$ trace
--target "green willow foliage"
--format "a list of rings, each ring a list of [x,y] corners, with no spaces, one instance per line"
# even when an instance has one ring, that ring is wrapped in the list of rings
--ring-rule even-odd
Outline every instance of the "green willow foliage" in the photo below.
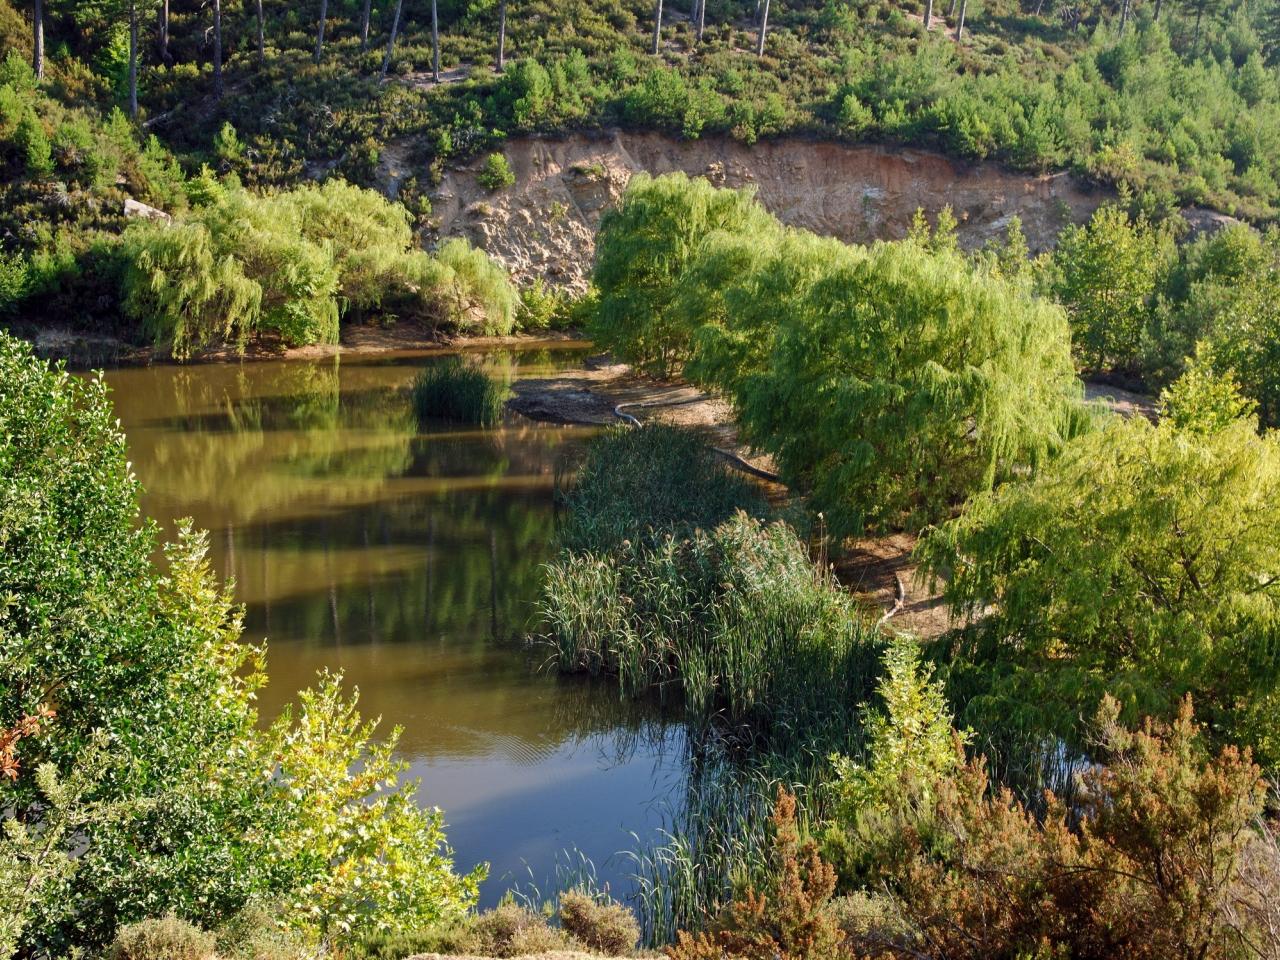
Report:
[[[0,632],[0,732],[52,710],[53,716],[17,744],[17,777],[0,779],[0,807],[22,827],[0,834],[0,874],[18,886],[0,899],[17,913],[0,926],[0,943],[22,956],[63,955],[104,945],[122,923],[173,913],[211,928],[255,898],[287,904],[286,921],[314,940],[338,942],[366,931],[394,930],[460,914],[474,902],[479,875],[455,875],[438,811],[419,809],[415,783],[401,783],[402,764],[393,759],[396,736],[378,742],[333,677],[301,696],[301,707],[263,732],[254,709],[254,691],[265,682],[262,651],[240,641],[240,612],[208,568],[204,538],[185,527],[178,542],[164,547],[165,564],[156,564],[157,527],[138,516],[138,485],[101,379],[74,378],[37,360],[25,344],[0,334]]]
[[[876,527],[915,527],[939,518],[965,496],[1038,465],[1084,425],[1086,416],[1071,361],[1067,322],[1060,308],[1032,296],[1025,285],[972,265],[950,244],[918,238],[864,248],[781,227],[744,193],[717,191],[705,183],[675,175],[632,181],[618,216],[601,225],[595,281],[600,289],[600,324],[625,356],[661,361],[687,356],[686,376],[731,398],[746,439],[775,456],[785,481],[805,491],[838,536]],[[708,210],[732,210],[733,217],[708,215]],[[662,240],[675,223],[675,241]]]
[[[353,317],[377,313],[488,334],[507,334],[513,328],[519,295],[499,266],[461,240],[448,241],[434,258],[417,248],[405,209],[374,193],[337,180],[259,196],[205,174],[192,183],[197,203],[188,215],[174,224],[147,222],[130,225],[122,240],[124,307],[160,345],[179,358],[214,342],[229,341],[242,346],[250,336],[270,333],[290,345],[337,342],[340,312]]]
[[[949,643],[951,693],[964,705],[963,719],[984,730],[1022,729],[1060,736],[1080,747],[1087,737],[1081,723],[1105,693],[1117,698],[1127,718],[1176,716],[1181,698],[1191,692],[1217,741],[1251,746],[1267,766],[1280,762],[1280,585],[1275,562],[1280,553],[1280,436],[1258,434],[1256,421],[1244,417],[1222,422],[1221,411],[1240,408],[1210,379],[1167,396],[1166,418],[1154,426],[1142,417],[1120,420],[1072,442],[1061,457],[1030,480],[974,497],[959,518],[929,532],[918,551],[929,570],[946,577],[945,596],[957,611],[976,620]]]
[[[598,292],[598,304],[588,330],[595,343],[623,360],[661,374],[670,373],[688,358],[691,345],[691,328],[684,318],[674,315],[673,305],[681,289],[683,276],[707,234],[722,230],[749,237],[776,232],[779,224],[755,202],[751,191],[718,190],[702,179],[691,179],[679,173],[654,178],[642,173],[633,178],[619,205],[602,216],[597,238],[593,282]]]

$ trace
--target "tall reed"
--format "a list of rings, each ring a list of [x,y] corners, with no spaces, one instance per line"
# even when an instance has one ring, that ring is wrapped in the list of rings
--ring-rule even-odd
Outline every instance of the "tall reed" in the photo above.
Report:
[[[420,420],[440,419],[483,426],[493,426],[501,421],[507,395],[506,388],[495,381],[483,371],[467,364],[460,357],[450,357],[429,367],[419,374],[412,387],[413,406]]]
[[[879,637],[858,604],[835,583],[829,572],[814,566],[797,535],[782,522],[763,523],[740,512],[711,531],[694,530],[687,537],[668,533],[626,541],[610,552],[565,552],[547,571],[540,608],[560,671],[615,675],[625,695],[680,693],[689,719],[696,724],[714,723],[742,741],[761,739],[777,743],[810,741],[818,730],[858,724],[856,706],[871,694],[878,671]]]

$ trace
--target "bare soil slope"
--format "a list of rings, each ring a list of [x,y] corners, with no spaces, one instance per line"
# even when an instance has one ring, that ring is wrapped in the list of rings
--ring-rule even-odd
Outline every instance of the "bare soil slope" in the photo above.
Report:
[[[786,223],[856,243],[903,237],[918,207],[932,217],[949,204],[958,220],[961,243],[971,249],[1003,234],[1011,218],[1018,215],[1033,251],[1049,248],[1064,225],[1084,222],[1107,197],[1065,174],[1037,175],[1015,172],[993,163],[965,163],[926,151],[874,145],[848,145],[791,138],[746,145],[723,138],[683,141],[653,133],[613,131],[595,136],[577,134],[557,139],[538,137],[512,138],[503,149],[517,179],[513,186],[493,193],[475,181],[480,162],[447,173],[432,198],[440,237],[465,236],[507,265],[521,281],[539,277],[581,289],[594,251],[594,233],[602,212],[616,202],[632,176],[641,170],[656,174],[679,171],[731,187],[754,186],[763,204]],[[410,171],[398,167],[384,171],[384,188],[389,188]]]

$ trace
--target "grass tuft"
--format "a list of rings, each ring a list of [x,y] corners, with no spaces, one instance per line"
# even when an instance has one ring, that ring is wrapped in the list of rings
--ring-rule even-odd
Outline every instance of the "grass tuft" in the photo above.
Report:
[[[481,370],[465,363],[461,358],[451,357],[422,371],[413,384],[412,393],[413,405],[420,421],[436,419],[492,427],[501,421],[507,395],[506,389]]]

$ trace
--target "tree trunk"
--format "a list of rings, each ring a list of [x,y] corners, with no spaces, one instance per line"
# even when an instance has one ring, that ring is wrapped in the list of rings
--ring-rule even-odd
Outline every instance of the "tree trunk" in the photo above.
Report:
[[[1197,48],[1200,34],[1201,26],[1205,5],[1205,0],[1201,0],[1197,7],[1193,41],[1193,49]]]
[[[433,82],[438,84],[440,81],[440,55],[439,36],[438,13],[438,0],[432,0],[432,35],[433,57],[432,68]]]
[[[255,0],[255,5],[258,61],[260,65],[265,64],[265,28],[263,6],[263,0]]]
[[[397,0],[394,12],[393,20],[386,50],[380,76],[385,79],[391,62],[401,14],[403,0]]]
[[[1156,0],[1153,17],[1153,22],[1158,22],[1159,20],[1163,2],[1163,0]]]
[[[1036,9],[1035,7],[1034,15],[1038,17],[1041,15],[1043,8],[1044,4],[1044,0],[1037,0]]]
[[[167,66],[172,65],[172,57],[169,51],[169,0],[161,0],[158,10],[157,37],[157,49],[160,60]]]
[[[949,19],[954,15],[957,4],[957,0],[949,0],[949,2],[945,16]]]
[[[131,118],[136,120],[138,113],[138,31],[137,0],[130,0],[129,7],[130,28],[129,45],[129,108]]]
[[[315,63],[319,63],[321,59],[324,36],[327,17],[327,0],[321,0],[319,19],[317,29],[317,37],[314,58]]]
[[[705,26],[706,0],[699,0],[698,5],[698,19],[696,31],[696,40],[699,44],[703,41]]]
[[[962,42],[964,25],[967,8],[967,0],[960,0],[958,20],[955,33],[955,38],[957,43]]]
[[[360,34],[361,39],[360,48],[362,52],[367,49],[369,32],[370,31],[371,7],[372,0],[364,0],[362,11],[361,27]]]
[[[1130,0],[1122,0],[1121,11],[1121,16],[1119,30],[1119,34],[1123,36],[1129,18],[1130,6]]]
[[[762,57],[764,53],[766,38],[770,1],[764,0],[763,6],[761,11],[760,22],[756,52],[758,57]]]
[[[37,80],[42,80],[44,75],[44,59],[43,0],[34,0],[33,19],[33,67]]]
[[[654,26],[652,48],[652,54],[657,55],[660,50],[661,32],[663,5],[662,0],[655,0]]]
[[[927,32],[930,28],[933,12],[933,0],[926,0],[926,6],[924,16],[924,27]]]
[[[499,73],[503,72],[505,68],[505,49],[506,33],[507,11],[507,0],[500,0],[496,68]]]
[[[221,0],[213,0],[213,18],[214,54],[213,73],[215,98],[220,100],[223,94],[222,43]]]

